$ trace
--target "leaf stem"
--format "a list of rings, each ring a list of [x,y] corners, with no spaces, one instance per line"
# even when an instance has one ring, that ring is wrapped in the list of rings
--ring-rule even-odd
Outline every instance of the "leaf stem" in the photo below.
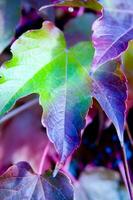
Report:
[[[121,174],[123,180],[125,184],[126,188],[128,188],[127,180],[125,174],[125,170],[123,162],[120,162],[118,166],[119,168],[119,170]]]
[[[84,7],[80,7],[77,14],[78,17],[82,16],[84,14],[85,8]]]
[[[95,144],[96,144],[97,147],[99,143],[102,135],[103,126],[104,122],[104,117],[103,110],[101,109],[98,110],[99,114],[99,128],[98,133]]]
[[[0,118],[0,124],[4,123],[5,122],[15,116],[28,108],[33,106],[38,103],[38,98],[36,99],[34,99],[17,108],[15,109],[14,109],[5,115],[4,117]]]
[[[49,150],[50,144],[50,142],[48,142],[48,143],[44,149],[43,153],[39,167],[38,174],[39,175],[41,175],[43,171],[43,168],[46,157]]]
[[[126,122],[125,126],[127,134],[129,138],[130,142],[133,148],[133,139],[131,133],[129,129],[128,123]]]
[[[129,169],[127,159],[126,152],[124,144],[122,147],[123,161],[125,172],[126,180],[127,184],[126,184],[128,192],[129,192],[130,200],[133,200],[132,185],[130,177]]]

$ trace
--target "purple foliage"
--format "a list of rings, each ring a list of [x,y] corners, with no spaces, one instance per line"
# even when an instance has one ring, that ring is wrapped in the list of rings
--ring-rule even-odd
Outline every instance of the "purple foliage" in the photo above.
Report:
[[[102,12],[102,16],[97,20],[94,22],[92,30],[94,31],[93,36],[93,40],[94,46],[96,51],[95,52],[93,64],[94,69],[108,61],[113,59],[119,56],[122,52],[126,50],[129,41],[133,39],[133,5],[132,0],[123,1],[125,0],[118,1],[114,0],[110,2],[103,0],[101,0],[101,4],[102,3],[104,8]]]
[[[20,199],[31,199],[35,200],[39,199],[52,200],[61,200],[65,199],[68,200],[72,200],[73,198],[73,190],[69,180],[64,174],[60,173],[55,177],[57,178],[53,178],[51,173],[49,172],[46,173],[42,176],[35,174],[29,164],[25,162],[21,162],[17,164],[10,167],[0,178],[0,189],[1,193],[0,195],[0,199],[4,200],[9,199],[17,200]]]
[[[112,121],[116,128],[121,144],[123,145],[123,139],[124,127],[125,115],[126,107],[125,102],[127,98],[127,94],[126,81],[124,74],[121,71],[117,65],[117,63],[113,61],[114,62],[109,62],[102,66],[93,74],[92,91],[93,96],[95,97],[107,115]]]

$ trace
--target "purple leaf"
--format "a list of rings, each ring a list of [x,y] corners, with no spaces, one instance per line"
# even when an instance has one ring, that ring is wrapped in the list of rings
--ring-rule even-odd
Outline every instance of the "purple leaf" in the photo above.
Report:
[[[122,0],[115,0],[109,1],[101,0],[101,4],[102,3],[104,8],[102,12],[102,16],[97,20],[94,22],[93,27],[93,32],[94,30],[93,37],[93,41],[95,49],[94,61],[93,62],[93,67],[96,68],[101,65],[108,61],[113,59],[119,56],[122,52],[126,50],[129,41],[133,39],[133,4],[132,0],[126,0],[128,1]]]
[[[125,115],[126,107],[125,102],[127,98],[127,93],[126,80],[124,75],[121,71],[118,64],[114,61],[107,63],[99,68],[92,76],[93,81],[92,82],[92,94],[97,100],[107,115],[109,119],[111,119],[116,128],[120,142],[123,146],[123,137],[124,127]]]
[[[29,164],[25,162],[21,162],[17,164],[10,167],[0,178],[0,199],[3,200],[11,199],[16,200],[24,199],[41,200],[73,200],[73,190],[69,180],[64,174],[60,173],[55,177],[57,178],[53,178],[51,172],[48,172],[41,176],[34,173]]]

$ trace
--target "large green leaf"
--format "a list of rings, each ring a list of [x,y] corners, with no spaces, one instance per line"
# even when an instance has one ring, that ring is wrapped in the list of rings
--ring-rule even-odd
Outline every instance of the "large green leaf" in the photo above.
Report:
[[[126,90],[125,79],[116,62],[107,63],[94,73],[90,73],[90,67],[92,62],[94,51],[90,42],[84,42],[80,43],[68,50],[66,44],[63,33],[50,22],[45,22],[40,30],[36,30],[25,33],[13,44],[12,49],[13,56],[11,60],[5,63],[5,68],[0,69],[0,113],[1,115],[8,111],[13,106],[17,99],[33,93],[39,94],[41,104],[43,108],[42,124],[46,127],[49,138],[55,145],[60,157],[60,163],[63,164],[67,158],[80,144],[81,131],[85,126],[85,118],[88,110],[92,102],[92,95],[96,98],[109,118],[112,120],[117,130],[120,140],[123,141],[124,118],[125,110]]]
[[[1,75],[0,94],[1,99],[0,104],[0,113],[3,114],[11,108],[17,99],[32,93],[36,93],[40,95],[40,103],[44,110],[42,119],[42,123],[46,126],[50,140],[55,144],[56,148],[60,155],[61,162],[63,163],[71,152],[78,147],[80,139],[80,132],[85,124],[85,117],[88,109],[91,103],[90,88],[89,90],[90,79],[86,70],[86,65],[83,58],[87,56],[83,54],[81,61],[78,60],[76,49],[79,47],[66,50],[66,46],[64,37],[61,31],[58,29],[50,22],[44,22],[42,29],[38,30],[30,31],[24,34],[13,44],[12,49],[13,57],[10,61],[5,63],[6,69],[2,68],[0,72]],[[86,47],[92,51],[91,44],[87,43]],[[88,58],[85,62],[91,62],[92,59]]]

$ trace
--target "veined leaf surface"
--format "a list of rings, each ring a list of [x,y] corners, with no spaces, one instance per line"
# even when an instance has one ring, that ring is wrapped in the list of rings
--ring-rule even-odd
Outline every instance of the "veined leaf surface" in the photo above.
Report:
[[[42,29],[26,32],[13,44],[12,49],[13,56],[11,60],[5,63],[5,68],[0,69],[0,114],[2,115],[10,109],[19,98],[34,93],[39,94],[40,98],[40,103],[43,108],[42,124],[46,127],[49,138],[55,145],[60,157],[60,163],[63,164],[71,153],[80,145],[81,130],[85,127],[85,118],[90,106],[92,102],[92,95],[96,98],[108,116],[113,122],[117,130],[120,140],[122,140],[124,121],[125,107],[126,91],[125,80],[122,73],[118,68],[117,64],[113,63],[109,65],[108,72],[106,72],[106,65],[101,67],[101,72],[97,71],[96,74],[89,74],[94,52],[94,50],[91,43],[85,42],[80,43],[68,50],[66,47],[65,39],[63,33],[50,22],[44,22]],[[119,108],[115,111],[117,102],[120,103]],[[119,90],[114,85],[119,83]],[[107,95],[107,99],[103,97]],[[115,112],[119,109],[119,113]]]
[[[30,199],[35,200],[39,199],[48,200],[73,200],[73,189],[69,179],[62,173],[58,173],[58,174],[54,179],[51,172],[46,172],[45,174],[41,175],[36,174],[32,169],[28,163],[24,162],[20,162],[12,166],[1,176],[0,177],[0,194],[1,194],[0,198],[3,200],[12,199],[16,200],[21,199]]]
[[[101,0],[102,6],[103,4],[103,9],[102,14],[100,18],[94,22],[93,27],[93,32],[94,30],[93,37],[93,41],[95,48],[95,54],[93,63],[93,67],[96,69],[97,68],[108,61],[113,59],[119,56],[122,52],[126,50],[128,45],[128,42],[133,39],[133,5],[132,0],[126,0],[128,1],[120,0],[116,1],[116,0],[107,1],[105,0]]]

